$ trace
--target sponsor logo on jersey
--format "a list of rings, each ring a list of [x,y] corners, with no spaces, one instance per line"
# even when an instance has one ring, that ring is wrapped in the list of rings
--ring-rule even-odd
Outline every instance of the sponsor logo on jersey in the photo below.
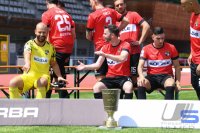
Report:
[[[119,62],[112,60],[108,58],[107,59],[107,64],[110,65],[116,65],[120,63],[122,62]]]
[[[198,25],[198,21],[196,21],[195,24],[196,28]]]
[[[170,66],[172,63],[171,59],[167,59],[165,60],[149,60],[147,61],[147,65],[150,67],[161,67]]]
[[[35,61],[42,64],[46,64],[48,61],[48,59],[43,57],[34,56],[34,61]]]
[[[190,28],[190,36],[194,38],[200,38],[200,31],[196,30],[191,27]]]
[[[136,25],[134,24],[128,24],[120,33],[120,34],[128,32],[136,32],[137,30]]]

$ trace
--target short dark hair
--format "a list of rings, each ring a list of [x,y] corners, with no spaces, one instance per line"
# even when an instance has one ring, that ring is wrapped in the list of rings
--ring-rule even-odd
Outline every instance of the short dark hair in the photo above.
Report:
[[[60,1],[59,0],[58,4],[61,8],[65,8],[65,6],[64,2]]]
[[[153,30],[153,34],[158,35],[159,34],[163,34],[164,32],[163,28],[158,26],[159,27],[155,27]]]
[[[59,2],[59,0],[45,0],[49,3],[52,4],[56,4],[56,6]]]
[[[116,35],[115,36],[119,37],[117,36],[119,36],[119,30],[117,26],[115,25],[107,25],[109,26],[105,26],[104,28],[109,30],[111,34],[112,33]]]

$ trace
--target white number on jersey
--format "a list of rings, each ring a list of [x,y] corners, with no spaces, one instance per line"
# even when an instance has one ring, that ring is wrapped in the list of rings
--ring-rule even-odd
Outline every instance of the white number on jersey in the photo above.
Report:
[[[67,31],[71,31],[71,25],[69,21],[68,20],[69,16],[67,15],[55,15],[55,20],[59,20],[57,23],[57,25],[59,32]],[[64,27],[63,25],[64,23]]]
[[[107,16],[105,22],[106,20],[106,25],[111,25],[112,23],[112,18],[109,16]]]

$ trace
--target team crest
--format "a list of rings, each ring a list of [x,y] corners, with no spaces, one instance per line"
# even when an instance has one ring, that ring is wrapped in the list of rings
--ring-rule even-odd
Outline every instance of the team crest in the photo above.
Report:
[[[49,54],[49,50],[45,50],[45,54],[48,55]]]
[[[165,56],[170,56],[170,52],[168,51],[166,51],[165,54]]]
[[[195,24],[196,28],[198,25],[198,21],[196,21]]]

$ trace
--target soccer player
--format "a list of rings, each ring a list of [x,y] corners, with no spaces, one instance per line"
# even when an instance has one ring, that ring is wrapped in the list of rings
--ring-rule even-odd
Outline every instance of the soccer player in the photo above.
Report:
[[[191,71],[191,79],[192,85],[196,92],[198,98],[200,101],[200,22],[200,15],[199,17],[200,12],[200,8],[199,4],[197,0],[181,0],[181,4],[184,9],[188,12],[191,13],[190,24],[190,34],[191,48],[191,52],[189,57],[188,58],[188,64],[190,65]]]
[[[64,10],[58,7],[59,1],[57,0],[46,0],[46,3],[48,10],[42,14],[42,22],[47,25],[50,29],[49,34],[49,42],[53,44],[55,48],[56,52],[56,59],[58,63],[61,73],[64,78],[66,78],[65,69],[64,67],[66,63],[64,63],[69,61],[69,58],[73,50],[74,41],[75,37],[74,23],[71,16]],[[68,92],[65,90],[60,90],[59,93],[59,97],[62,98],[69,98]]]
[[[166,92],[165,97],[165,99],[170,99],[170,100],[174,99],[174,93],[176,86],[179,91],[181,89],[180,82],[180,75],[181,75],[180,71],[180,67],[178,59],[178,53],[176,49],[173,45],[166,42],[164,42],[165,36],[164,31],[162,27],[155,27],[153,31],[152,40],[153,38],[153,43],[144,46],[141,52],[138,68],[139,79],[138,80],[138,99],[146,99],[146,95],[145,90],[149,93],[158,88],[164,88]],[[144,78],[143,71],[145,60],[147,64],[147,76],[145,77]],[[175,76],[176,82],[173,77],[173,76],[172,65],[174,65],[175,71]]]
[[[88,17],[87,25],[86,30],[86,38],[94,43],[95,51],[99,51],[102,47],[103,46],[107,44],[103,37],[104,27],[105,26],[112,24],[116,24],[117,21],[121,21],[121,25],[119,26],[119,30],[121,30],[126,27],[126,26],[129,22],[127,18],[123,17],[122,15],[118,13],[113,9],[106,7],[103,6],[103,0],[90,0],[90,4],[94,12],[90,13]],[[107,66],[106,59],[105,61],[101,67],[96,71],[95,75],[97,79],[98,80],[99,80],[103,77],[105,77],[107,70]],[[98,55],[95,55],[95,62],[98,58]]]
[[[86,65],[80,62],[79,61],[80,65],[77,66],[77,70],[91,70],[98,69],[103,63],[105,59],[107,59],[108,71],[106,74],[106,77],[105,77],[96,83],[93,88],[94,94],[95,99],[101,99],[102,97],[102,89],[113,88],[118,88],[125,91],[125,95],[124,99],[132,99],[133,95],[132,91],[133,87],[131,78],[129,77],[130,75],[130,52],[131,48],[130,44],[126,42],[119,39],[119,29],[114,25],[109,25],[105,27],[103,36],[106,41],[109,42],[106,46],[105,44],[100,51],[96,51],[95,54],[99,56],[99,57],[95,63],[88,65]]]
[[[140,45],[144,42],[148,35],[150,28],[149,24],[136,12],[126,10],[126,4],[124,0],[114,0],[114,2],[115,10],[117,11],[124,16],[129,19],[129,23],[120,33],[120,38],[121,40],[129,42],[131,45],[131,57],[130,61],[131,67],[131,76],[133,83],[134,87],[137,87],[137,75],[138,77],[137,68],[138,64],[140,55]],[[140,37],[140,30],[142,30],[141,35]]]
[[[9,88],[10,99],[19,98],[22,93],[27,91],[32,88],[32,87],[37,88],[37,93],[36,98],[40,99],[41,98],[45,98],[46,96],[46,92],[49,88],[50,80],[49,70],[50,66],[52,67],[58,77],[58,80],[65,81],[65,79],[61,77],[60,71],[55,58],[55,51],[53,46],[48,42],[46,40],[48,33],[48,29],[46,25],[41,22],[37,24],[35,31],[36,38],[27,42],[24,47],[24,56],[25,64],[23,67],[24,72],[22,75],[15,77],[10,81]]]

